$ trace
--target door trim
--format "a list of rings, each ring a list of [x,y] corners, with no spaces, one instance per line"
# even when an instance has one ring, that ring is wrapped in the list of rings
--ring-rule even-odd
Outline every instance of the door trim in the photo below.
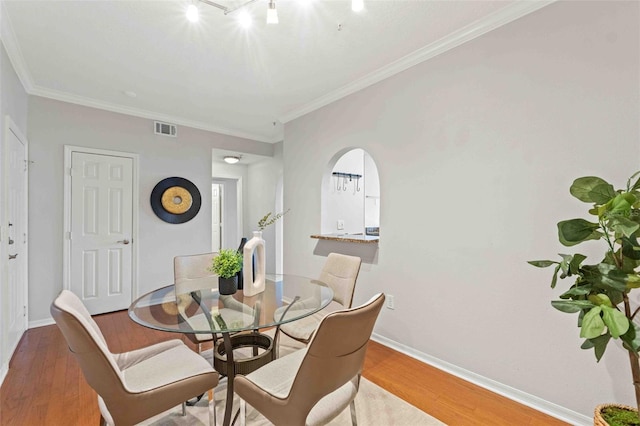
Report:
[[[4,131],[0,155],[0,169],[2,182],[0,189],[0,199],[2,206],[0,213],[1,222],[0,227],[0,255],[3,259],[0,263],[0,278],[3,283],[8,281],[8,246],[5,242],[8,238],[8,226],[3,225],[7,222],[8,212],[8,204],[7,200],[9,185],[8,167],[9,133],[13,133],[24,146],[25,166],[29,166],[28,145],[28,140],[10,116],[6,114],[4,122]],[[29,329],[28,312],[28,289],[29,285],[28,268],[29,237],[28,216],[28,171],[24,178],[24,217],[22,218],[26,232],[25,259],[22,263],[23,267],[24,285],[22,289],[24,302],[26,307],[24,318],[24,327],[25,331]],[[0,290],[0,331],[2,331],[0,339],[0,383],[2,383],[8,371],[9,362],[17,346],[9,349],[4,327],[9,325],[3,322],[5,306],[7,302]]]
[[[76,152],[83,153],[114,156],[132,159],[133,164],[132,187],[132,239],[133,243],[132,248],[132,273],[131,302],[138,298],[138,290],[139,230],[139,155],[134,153],[91,148],[68,145],[64,145],[64,213],[63,240],[63,288],[68,290],[71,288],[70,275],[70,268],[71,246],[69,236],[71,229],[71,173],[70,175],[72,153]]]

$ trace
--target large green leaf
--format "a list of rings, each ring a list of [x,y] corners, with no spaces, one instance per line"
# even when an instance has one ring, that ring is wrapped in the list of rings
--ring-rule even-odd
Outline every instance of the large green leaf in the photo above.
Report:
[[[604,184],[600,184],[595,186],[587,195],[594,203],[600,205],[605,204],[611,199],[616,197],[616,193],[612,185],[606,183]]]
[[[611,217],[610,217],[608,226],[614,230],[617,234],[627,236],[625,237],[630,237],[640,228],[640,224],[631,220],[624,216],[620,215],[616,215]]]
[[[573,313],[578,312],[584,309],[589,309],[595,306],[592,302],[585,300],[560,300],[558,301],[552,301],[551,303],[553,307],[563,312],[568,313]]]
[[[582,349],[589,349],[594,348],[595,355],[598,363],[602,357],[604,353],[611,336],[607,333],[592,339],[587,339],[581,346]]]
[[[621,238],[622,252],[624,256],[630,259],[636,260],[640,260],[640,243],[639,245],[637,239],[634,235],[633,237],[625,237]]]
[[[601,335],[605,328],[605,324],[601,316],[602,308],[599,306],[594,306],[590,311],[585,314],[583,319],[581,328],[580,337],[592,339]]]
[[[570,275],[574,275],[578,273],[581,264],[587,257],[584,255],[577,253],[572,256],[571,262],[570,260],[569,267]]]
[[[599,294],[594,294],[589,296],[588,298],[593,304],[598,306],[603,305],[604,305],[611,308],[613,306],[610,299],[606,294],[602,293],[597,293]]]
[[[602,308],[603,315],[602,318],[610,333],[613,338],[617,338],[624,334],[628,331],[629,327],[629,322],[627,318],[623,313],[616,309],[603,304],[599,306]]]
[[[640,177],[638,177],[638,178],[632,186],[631,182],[635,177],[640,175],[640,171],[639,171],[635,173],[628,179],[627,184],[628,190],[631,191],[640,189]]]
[[[616,267],[616,266],[603,263],[596,265],[583,265],[581,269],[585,280],[592,284],[596,288],[604,290],[612,290],[622,292],[627,291],[627,274]]]
[[[558,297],[562,299],[568,299],[574,297],[584,296],[590,293],[591,291],[591,286],[576,286],[578,287],[573,287]]]
[[[558,264],[559,262],[547,260],[537,260],[533,261],[528,261],[527,263],[540,268],[544,268],[550,266],[554,264]]]
[[[623,346],[627,349],[637,353],[640,349],[640,327],[634,322],[630,320],[630,326],[627,332],[620,337],[623,341]]]
[[[616,214],[620,214],[629,215],[630,212],[633,205],[637,200],[633,194],[627,193],[621,193],[616,196],[612,201],[609,209],[610,213]]]
[[[572,219],[570,220],[562,221],[557,224],[559,239],[562,244],[566,246],[572,246],[588,240],[596,240],[600,238],[601,234],[597,231],[599,228],[599,224],[590,222],[583,219]]]
[[[625,291],[627,288],[628,274],[621,270],[616,267],[616,266],[603,263],[598,265],[598,269],[601,273],[601,280],[600,284],[605,288],[608,288],[619,291]]]
[[[607,186],[611,189],[603,192],[613,192],[614,197],[615,195],[614,187],[602,179],[597,177],[588,176],[579,178],[574,181],[570,188],[570,193],[575,197],[584,202],[600,204],[603,204],[603,202],[598,202],[592,197],[595,196],[599,200],[604,199],[601,195],[604,189],[600,189],[596,192],[593,191],[600,186]],[[604,202],[606,203],[608,199]]]

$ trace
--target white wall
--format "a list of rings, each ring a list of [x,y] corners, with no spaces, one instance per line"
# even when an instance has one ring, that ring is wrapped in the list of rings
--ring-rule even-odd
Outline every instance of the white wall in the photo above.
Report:
[[[27,95],[18,78],[6,53],[4,45],[0,43],[0,230],[5,234],[8,221],[6,207],[7,194],[5,192],[4,182],[5,125],[5,117],[9,116],[22,132],[26,135],[27,121]],[[9,361],[9,353],[6,328],[8,324],[8,293],[8,279],[6,267],[8,257],[7,240],[1,238],[0,245],[0,383],[6,373]]]
[[[205,252],[211,250],[211,148],[230,149],[262,155],[272,155],[272,145],[179,126],[177,139],[153,134],[153,121],[32,96],[29,100],[29,123],[27,134],[29,139],[31,160],[35,161],[30,170],[29,182],[30,230],[30,302],[31,322],[50,319],[49,305],[62,287],[63,207],[63,148],[64,144],[138,153],[140,157],[140,209],[138,249],[140,255],[138,288],[140,294],[171,283],[173,279],[173,257],[177,255]],[[161,179],[178,175],[191,181],[199,188],[202,198],[202,206],[197,216],[185,224],[169,224],[158,219],[151,209],[149,199],[152,189]]]
[[[353,303],[362,303],[378,290],[395,295],[395,310],[383,309],[375,330],[379,335],[487,378],[591,417],[593,406],[606,401],[633,404],[634,399],[626,354],[613,344],[598,366],[591,351],[581,351],[575,316],[559,313],[549,303],[562,292],[549,289],[550,271],[532,268],[526,260],[553,257],[555,253],[573,252],[557,243],[556,222],[584,214],[584,206],[569,195],[568,189],[574,178],[586,175],[602,176],[620,186],[639,168],[640,140],[640,39],[638,2],[558,2],[428,61],[287,124],[284,143],[285,203],[293,210],[285,225],[285,269],[291,273],[315,275],[326,259],[309,235],[318,233],[320,224],[320,179],[333,155],[353,145],[365,149],[377,164],[381,182],[381,237],[377,259],[362,266]],[[333,250],[351,250],[346,243],[335,243]]]
[[[282,143],[274,145],[274,156],[249,165],[248,170],[247,188],[248,196],[245,205],[247,220],[245,224],[245,234],[250,240],[253,231],[258,229],[258,221],[268,213],[276,214],[289,207],[276,204],[278,185],[282,180]],[[282,224],[278,222],[284,223],[293,212],[289,212],[282,218],[275,224],[269,226],[263,230],[263,239],[265,240],[266,268],[267,273],[273,273],[279,271],[278,260],[278,250],[276,244],[278,229]]]

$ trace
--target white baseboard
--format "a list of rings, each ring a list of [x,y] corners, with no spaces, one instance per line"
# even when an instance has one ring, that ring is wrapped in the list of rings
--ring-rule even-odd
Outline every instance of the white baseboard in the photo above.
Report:
[[[377,334],[373,333],[372,340],[384,345],[434,367],[500,395],[571,424],[577,426],[588,426],[593,425],[593,418],[584,415],[522,391],[480,375],[416,350],[412,348]]]
[[[7,365],[4,365],[0,366],[0,386],[2,385],[6,376],[8,372],[8,368]]]
[[[29,329],[56,324],[52,317],[44,319],[33,321],[29,321],[28,327]]]

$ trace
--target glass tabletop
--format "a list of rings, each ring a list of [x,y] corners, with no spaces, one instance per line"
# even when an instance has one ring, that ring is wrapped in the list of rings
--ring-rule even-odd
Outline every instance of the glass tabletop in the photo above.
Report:
[[[311,315],[325,307],[331,302],[333,295],[332,289],[322,282],[314,279],[292,275],[267,275],[265,291],[249,297],[245,296],[241,289],[232,295],[219,295],[217,277],[203,279],[200,289],[185,294],[176,294],[175,286],[171,285],[155,290],[140,297],[129,307],[129,315],[135,322],[150,328],[170,332],[193,333],[210,333],[233,332],[271,327],[293,321]]]

